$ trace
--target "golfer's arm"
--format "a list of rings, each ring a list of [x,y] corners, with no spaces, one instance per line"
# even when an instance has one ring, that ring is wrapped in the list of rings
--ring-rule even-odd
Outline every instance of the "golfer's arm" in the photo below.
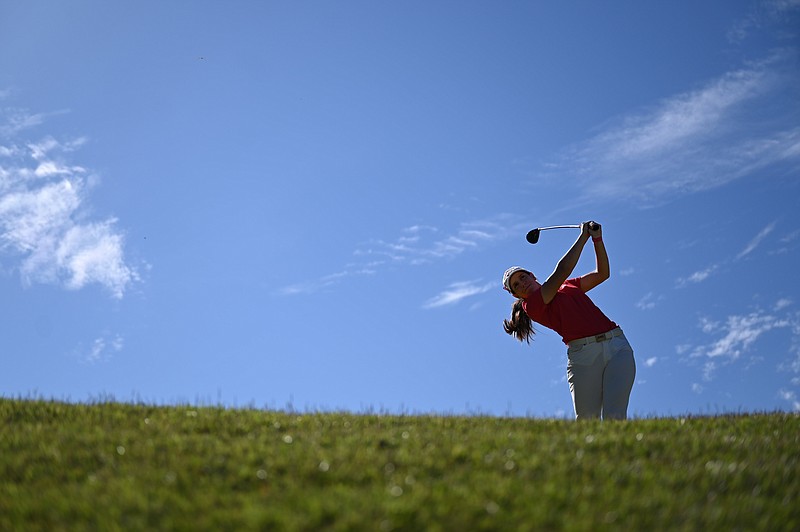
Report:
[[[558,290],[565,281],[569,278],[577,264],[584,246],[589,238],[588,234],[582,233],[564,256],[559,261],[554,271],[545,282],[542,286],[541,294],[545,304],[549,304],[555,296]]]
[[[595,253],[596,257],[596,270],[581,277],[581,288],[585,293],[605,281],[610,277],[610,267],[607,252],[602,239],[594,242]]]

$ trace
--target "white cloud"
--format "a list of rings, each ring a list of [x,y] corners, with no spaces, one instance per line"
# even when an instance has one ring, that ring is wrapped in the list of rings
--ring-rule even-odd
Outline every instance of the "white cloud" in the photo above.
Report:
[[[800,313],[795,313],[792,322],[792,344],[790,350],[793,356],[788,362],[782,365],[781,369],[788,370],[796,374],[800,374]],[[800,377],[795,377],[792,381],[793,384],[800,385]]]
[[[13,137],[22,131],[42,124],[47,116],[43,114],[30,114],[21,110],[15,109],[4,109],[4,119],[0,126],[0,136],[5,137]]]
[[[737,359],[763,334],[773,329],[789,327],[792,323],[787,319],[759,312],[755,312],[744,316],[733,315],[728,317],[725,323],[721,328],[724,333],[723,337],[710,344],[696,349],[694,355],[711,358],[722,357],[733,360]],[[709,329],[704,324],[704,330],[710,332],[715,329]]]
[[[676,286],[679,288],[685,287],[689,284],[694,284],[702,282],[708,279],[719,267],[718,265],[711,265],[705,269],[693,273],[685,278],[679,278],[676,282]]]
[[[772,222],[759,232],[737,256],[736,258],[740,259],[753,252],[759,245],[774,229],[776,225],[776,222]]]
[[[704,269],[695,272],[686,277],[677,278],[675,285],[678,288],[683,288],[691,284],[697,284],[706,281],[714,274],[719,271],[722,266],[730,264],[732,259],[726,259],[719,263],[710,265]],[[750,241],[741,252],[738,253],[734,260],[740,260],[756,250],[768,235],[775,229],[777,222],[772,222],[765,227],[754,237]]]
[[[118,335],[113,335],[106,334],[95,339],[88,348],[83,346],[79,346],[76,351],[81,361],[89,364],[93,364],[99,362],[109,360],[113,354],[121,351],[124,346],[124,340],[122,336]]]
[[[55,253],[55,266],[67,273],[66,285],[72,289],[79,289],[93,282],[99,283],[109,289],[118,298],[123,296],[126,286],[137,277],[135,273],[125,264],[123,254],[123,237],[114,231],[115,220],[108,220],[101,223],[77,225],[67,230],[59,243]]]
[[[414,225],[401,230],[399,236],[391,240],[375,239],[356,249],[353,254],[361,261],[347,265],[345,269],[335,274],[327,275],[309,283],[290,285],[282,288],[277,292],[282,295],[297,295],[309,293],[320,288],[328,287],[340,282],[346,278],[374,274],[381,268],[391,265],[401,265],[416,266],[453,259],[466,252],[476,250],[512,236],[521,236],[527,229],[527,224],[510,215],[503,214],[494,217],[462,223],[450,234],[439,228],[427,225]]]
[[[52,182],[37,188],[24,189],[0,195],[0,248],[14,248],[21,252],[31,252],[37,249],[41,244],[61,232],[61,229],[70,225],[70,216],[79,208],[81,201],[79,183],[64,179],[58,182]]]
[[[748,38],[751,34],[768,26],[779,25],[783,23],[792,24],[792,12],[797,11],[800,6],[800,0],[763,0],[755,3],[753,10],[748,13],[730,29],[727,36],[729,41],[733,43],[739,43]],[[790,31],[796,32],[796,29]]]
[[[385,257],[396,263],[422,264],[444,259],[449,259],[471,250],[476,250],[483,244],[506,238],[512,234],[518,234],[520,230],[519,224],[512,224],[508,216],[500,216],[494,219],[486,219],[461,223],[452,234],[444,234],[440,229],[429,226],[413,226],[405,229],[399,237],[392,241],[375,240],[355,251],[356,256],[378,256]]]
[[[709,382],[713,380],[713,376],[718,366],[716,361],[710,360],[705,362],[703,366],[703,382]]]
[[[20,142],[13,139],[12,146],[3,150],[2,155],[7,158],[0,162],[0,253],[13,257],[24,281],[59,284],[69,289],[79,289],[91,284],[98,284],[109,290],[114,297],[121,298],[129,285],[139,279],[136,271],[126,263],[124,256],[124,237],[116,228],[116,220],[112,218],[100,221],[87,221],[84,212],[87,208],[87,182],[94,181],[85,168],[63,161],[64,157],[85,143],[85,137],[62,143],[49,136],[38,142]],[[7,135],[17,135],[26,127],[41,124],[43,115],[29,115],[17,110],[0,110],[0,121],[5,120],[5,125],[0,127],[0,133]]]
[[[800,235],[800,229],[796,229],[783,237],[780,239],[782,243],[788,243],[792,242],[797,239]]]
[[[783,97],[793,73],[794,52],[782,52],[762,61],[728,73],[697,89],[667,98],[649,109],[623,118],[564,155],[556,173],[560,176],[571,174],[586,201],[596,201],[600,198],[636,200],[643,206],[659,203],[679,195],[713,189],[776,163],[788,161],[795,165],[800,157],[800,129],[792,115],[774,103]]]
[[[493,283],[479,284],[473,281],[466,282],[457,282],[452,284],[445,290],[436,296],[428,300],[422,307],[428,309],[447,305],[451,305],[457,303],[466,298],[486,292],[497,286]]]
[[[53,151],[61,153],[67,153],[75,151],[84,145],[87,141],[86,137],[81,137],[64,142],[60,142],[51,136],[48,136],[38,142],[32,142],[27,144],[32,158],[38,161],[47,160],[48,154]]]
[[[690,344],[680,344],[675,347],[676,352],[678,355],[682,355],[690,351],[691,351],[692,347],[694,347]]]
[[[780,389],[778,392],[779,397],[783,400],[792,404],[792,409],[796,412],[800,412],[800,402],[797,397],[797,394],[793,391],[784,389]]]
[[[655,296],[653,292],[649,292],[642,297],[635,305],[635,306],[641,310],[651,310],[656,307],[658,301],[662,300],[664,298],[661,296]]]
[[[721,326],[720,322],[710,319],[706,317],[700,317],[700,327],[703,332],[708,333],[712,333],[718,330]]]
[[[797,338],[797,332],[800,328],[800,319],[766,313],[762,311],[756,311],[746,315],[730,315],[722,322],[709,320],[704,318],[700,320],[700,329],[707,334],[719,337],[710,343],[694,347],[686,345],[681,347],[683,353],[691,351],[691,357],[705,359],[703,370],[704,380],[711,381],[715,372],[721,365],[731,364],[741,358],[743,354],[751,350],[756,342],[767,333],[774,330],[789,328]],[[753,357],[754,362],[762,360],[758,357]],[[785,365],[778,362],[777,367]]]
[[[657,363],[658,359],[657,357],[651,357],[645,360],[645,365],[648,367],[652,367]]]

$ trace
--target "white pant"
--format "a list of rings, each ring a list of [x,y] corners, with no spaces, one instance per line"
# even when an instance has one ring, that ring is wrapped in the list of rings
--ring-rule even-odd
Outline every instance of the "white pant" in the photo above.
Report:
[[[567,374],[577,420],[595,418],[612,419],[627,419],[627,409],[636,371],[633,350],[620,329],[607,333],[607,339],[596,342],[593,337],[569,342]]]

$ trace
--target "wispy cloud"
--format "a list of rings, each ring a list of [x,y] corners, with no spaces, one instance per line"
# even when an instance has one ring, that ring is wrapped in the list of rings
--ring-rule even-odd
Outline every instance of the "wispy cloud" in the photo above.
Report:
[[[24,109],[6,107],[1,110],[2,115],[0,118],[0,138],[7,137],[13,138],[22,132],[26,130],[34,128],[43,124],[47,118],[69,112],[64,110],[48,113],[31,113]],[[1,100],[6,98],[0,98]]]
[[[719,262],[706,267],[706,268],[696,271],[685,277],[677,278],[675,285],[678,288],[683,288],[692,284],[696,284],[708,280],[711,276],[720,271],[723,266],[728,266],[735,260],[739,260],[754,252],[768,236],[772,233],[778,222],[772,222],[765,227],[754,237],[750,240],[743,250],[736,255],[734,259],[727,258]]]
[[[730,364],[738,360],[746,353],[752,350],[757,341],[764,335],[774,330],[785,329],[796,331],[800,326],[800,321],[797,316],[772,314],[760,310],[742,315],[731,315],[722,321],[710,320],[706,318],[701,319],[700,324],[701,330],[708,335],[716,337],[712,342],[696,346],[682,345],[679,352],[690,353],[691,358],[704,360],[703,369],[703,378],[707,381],[712,380],[715,373],[720,366]]]
[[[124,344],[124,338],[120,335],[104,334],[94,340],[90,346],[81,345],[75,351],[79,359],[84,363],[91,364],[109,360],[114,354],[122,351]]]
[[[121,298],[129,285],[138,278],[136,271],[126,263],[123,250],[125,237],[116,228],[116,219],[110,218],[99,221],[89,221],[86,216],[89,190],[96,179],[87,169],[67,162],[67,156],[86,142],[85,138],[62,142],[50,137],[31,143],[20,138],[21,131],[42,124],[44,115],[31,115],[18,110],[0,109],[0,141],[5,143],[0,150],[0,252],[14,259],[25,283],[38,282],[60,284],[69,289],[79,289],[94,283],[102,285],[116,298]]]
[[[781,238],[781,242],[784,243],[788,243],[792,242],[796,240],[800,237],[800,229],[795,229],[797,230],[794,230],[788,234]]]
[[[714,264],[704,269],[695,272],[686,277],[680,278],[676,281],[676,287],[681,288],[685,287],[691,284],[695,284],[700,283],[706,280],[715,272],[719,269],[719,264]]]
[[[707,345],[698,347],[692,355],[712,358],[722,357],[732,360],[736,360],[763,334],[774,329],[789,327],[792,323],[787,319],[760,312],[755,312],[747,315],[733,315],[728,317],[724,323],[704,324],[704,331],[714,334],[722,333],[722,337]]]
[[[313,294],[319,291],[337,284],[347,278],[352,277],[370,275],[377,273],[377,269],[383,262],[376,263],[356,264],[348,265],[341,271],[323,276],[316,279],[311,280],[286,286],[280,289],[278,293],[288,296]]]
[[[755,32],[769,25],[787,23],[791,23],[793,15],[800,11],[800,0],[764,0],[755,3],[752,10],[744,17],[735,24],[728,32],[728,40],[733,43],[740,43],[746,39]],[[790,32],[797,32],[796,27],[790,30]]]
[[[375,239],[356,247],[353,255],[357,259],[345,266],[341,271],[323,276],[311,281],[287,286],[278,291],[283,295],[299,295],[311,293],[322,288],[330,287],[349,278],[376,274],[380,269],[399,265],[418,266],[455,258],[465,253],[478,250],[484,247],[513,236],[519,236],[527,226],[525,222],[512,215],[503,214],[493,217],[460,223],[454,230],[448,232],[443,229],[429,225],[412,225],[401,230],[394,239]]]
[[[797,395],[794,391],[782,388],[778,392],[781,399],[791,404],[793,411],[800,412],[800,400],[798,400]]]
[[[796,376],[792,379],[792,383],[796,386],[800,386],[800,313],[794,315],[792,322],[792,341],[790,350],[793,356],[793,357],[780,367],[781,369],[793,372]]]
[[[797,245],[798,237],[800,237],[800,230],[794,229],[789,232],[789,233],[778,239],[779,246],[769,253],[773,255],[781,255],[790,253]]]
[[[557,167],[558,175],[571,175],[579,185],[585,199],[618,198],[637,200],[641,206],[656,204],[676,196],[711,189],[748,175],[775,163],[800,161],[800,129],[797,125],[796,113],[786,112],[783,105],[776,105],[787,92],[793,78],[796,53],[784,51],[762,61],[728,73],[696,89],[667,98],[650,109],[623,117],[593,137],[565,153]]]
[[[478,249],[482,245],[506,238],[510,235],[519,233],[519,223],[506,214],[495,218],[464,222],[453,232],[447,233],[435,227],[415,225],[404,229],[396,239],[391,241],[376,239],[357,249],[355,253],[358,256],[372,256],[386,259],[396,263],[401,262],[415,265],[428,263],[439,260],[452,258],[465,252]]]
[[[759,245],[774,229],[776,225],[776,222],[772,222],[759,232],[736,257],[737,259],[741,259],[749,254],[755,250]]]
[[[652,310],[657,306],[658,302],[662,300],[664,296],[656,296],[653,292],[649,292],[642,297],[635,305],[637,309],[644,310]]]
[[[429,309],[458,303],[466,298],[484,293],[496,287],[496,283],[482,283],[479,281],[455,282],[439,294],[430,299],[424,303],[423,308]]]

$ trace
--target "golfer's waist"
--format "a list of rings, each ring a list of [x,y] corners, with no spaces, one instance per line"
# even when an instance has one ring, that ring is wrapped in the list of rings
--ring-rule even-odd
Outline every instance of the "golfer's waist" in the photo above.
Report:
[[[621,328],[618,327],[607,332],[597,335],[590,336],[570,341],[567,345],[571,348],[583,346],[592,343],[598,343],[606,341],[618,336],[624,335]]]

